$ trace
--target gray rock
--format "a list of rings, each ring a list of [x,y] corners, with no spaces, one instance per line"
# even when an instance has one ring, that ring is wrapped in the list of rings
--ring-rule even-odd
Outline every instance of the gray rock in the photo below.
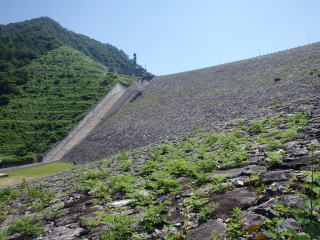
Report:
[[[287,181],[283,181],[281,182],[274,182],[270,185],[267,186],[265,190],[268,194],[281,194],[288,193],[289,191],[287,186],[290,186],[291,182]]]
[[[292,149],[292,153],[295,157],[299,157],[303,156],[308,155],[309,152],[308,151],[305,147],[301,147],[299,148],[294,148]]]
[[[278,199],[274,198],[272,198],[267,201],[257,206],[249,208],[249,210],[251,210],[258,214],[260,214],[264,216],[270,217],[274,217],[274,214],[272,213],[272,209],[277,203],[278,205]]]
[[[221,175],[225,175],[229,178],[235,178],[241,176],[249,176],[254,173],[257,172],[264,172],[266,171],[266,167],[257,165],[248,165],[246,166],[241,168],[237,168],[225,170],[218,170],[216,171],[211,175],[212,177]]]
[[[130,203],[134,201],[134,199],[125,199],[117,201],[111,203],[111,206],[116,207],[114,208],[118,208],[121,207],[126,206]]]
[[[293,175],[294,174],[293,170],[278,170],[276,171],[270,171],[265,173],[261,178],[262,182],[265,183],[269,183],[282,181],[286,181],[290,179]]]
[[[220,194],[213,194],[211,197],[211,201],[217,203],[218,207],[213,211],[214,214],[219,215],[228,215],[232,214],[233,207],[234,208],[241,208],[248,207],[256,203],[258,203],[257,202],[259,198],[255,192],[251,192],[244,188],[243,188],[233,190]]]
[[[290,150],[296,147],[298,143],[297,141],[293,141],[286,143],[284,146],[286,150]]]
[[[260,228],[260,226],[267,218],[259,214],[251,213],[253,212],[247,212],[249,213],[245,213],[242,217],[243,221],[242,228],[242,230],[245,231],[250,234],[254,232],[258,229]]]
[[[83,231],[84,233],[84,229],[82,228],[80,228],[70,229],[64,226],[61,226],[54,228],[53,231],[41,239],[48,240],[62,240],[60,239],[67,240],[73,240],[80,236]]]
[[[289,207],[298,208],[304,208],[305,199],[303,197],[296,194],[292,194],[288,195],[284,195],[280,197],[279,201],[284,204],[291,206]]]
[[[61,217],[55,220],[55,226],[59,227],[60,226],[64,226],[78,221],[80,215],[79,211],[78,213],[71,214],[64,216]]]
[[[288,218],[283,221],[279,223],[278,222],[277,228],[277,232],[282,232],[286,231],[290,229],[294,231],[295,232],[300,232],[301,230],[301,225],[295,220],[291,218]]]
[[[207,222],[193,229],[189,232],[188,232],[186,236],[186,240],[210,240],[213,235],[214,234],[220,238],[218,239],[223,239],[226,235],[226,224],[222,222],[224,221],[222,219],[218,218],[219,219],[210,220]]]

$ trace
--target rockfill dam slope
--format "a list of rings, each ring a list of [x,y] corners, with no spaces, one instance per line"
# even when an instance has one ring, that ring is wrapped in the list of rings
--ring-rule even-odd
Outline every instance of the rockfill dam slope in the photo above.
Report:
[[[229,121],[241,118],[248,119],[254,119],[264,117],[279,112],[285,108],[289,108],[293,111],[308,107],[308,102],[320,93],[320,42],[308,45],[249,59],[197,70],[156,77],[146,86],[141,95],[131,102],[110,118],[106,119],[96,130],[92,132],[68,153],[62,160],[80,163],[84,163],[105,158],[120,151],[132,149],[179,136],[195,131],[218,127]]]

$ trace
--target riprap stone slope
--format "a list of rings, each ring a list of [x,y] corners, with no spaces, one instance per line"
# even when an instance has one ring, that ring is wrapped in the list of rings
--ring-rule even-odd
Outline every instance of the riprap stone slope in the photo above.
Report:
[[[144,90],[143,95],[128,105],[101,126],[99,130],[92,133],[85,139],[66,156],[65,160],[73,161],[81,163],[102,159],[121,150],[130,149],[161,141],[164,139],[182,135],[192,131],[220,126],[228,121],[240,118],[253,119],[272,114],[284,108],[299,110],[301,101],[309,101],[319,94],[320,86],[320,43],[313,44],[276,53],[250,59],[217,66],[186,72],[163,76],[155,77]]]

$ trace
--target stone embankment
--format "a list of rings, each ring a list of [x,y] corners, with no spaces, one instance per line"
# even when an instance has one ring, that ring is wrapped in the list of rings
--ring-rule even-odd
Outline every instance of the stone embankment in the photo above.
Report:
[[[70,132],[66,138],[61,141],[53,148],[47,152],[43,156],[43,162],[50,162],[62,160],[65,155],[88,135],[92,132],[98,127],[101,122],[105,121],[111,117],[124,106],[134,98],[142,92],[143,88],[147,83],[147,81],[142,81],[140,80],[133,83],[128,87],[118,82],[108,93]]]
[[[130,103],[110,119],[101,125],[97,131],[91,133],[65,156],[64,160],[84,163],[105,158],[122,150],[132,149],[154,143],[158,143],[163,140],[189,133],[191,131],[202,130],[220,126],[227,121],[240,118],[253,119],[274,114],[281,108],[286,107],[297,110],[301,109],[299,101],[307,101],[320,94],[320,43],[309,45],[280,52],[237,62],[186,72],[156,77],[145,88],[142,96]]]

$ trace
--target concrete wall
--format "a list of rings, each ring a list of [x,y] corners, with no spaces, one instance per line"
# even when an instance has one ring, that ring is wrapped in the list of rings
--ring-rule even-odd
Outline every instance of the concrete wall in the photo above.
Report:
[[[112,116],[118,112],[125,106],[132,101],[138,96],[141,95],[144,88],[149,82],[149,81],[138,80],[130,85],[121,95],[117,100],[117,101],[110,104],[110,108],[108,108],[108,110],[103,112],[103,115],[99,120],[95,121],[95,126],[89,131],[87,135],[82,137],[79,141],[70,148],[69,149],[66,145],[60,149],[56,149],[58,150],[60,157],[61,155],[60,160],[68,161],[72,156],[76,150],[74,150],[77,145],[83,140],[85,140],[85,137],[94,132],[98,130],[105,125]],[[73,161],[73,162],[77,163],[81,163],[86,161],[80,157],[79,158]],[[65,152],[64,148],[68,148]],[[61,154],[64,153],[63,155]]]
[[[126,91],[127,87],[121,83],[117,83],[108,93],[107,95],[103,97],[93,109],[74,127],[64,139],[59,142],[42,156],[42,162],[52,162],[61,160],[65,154],[69,151],[82,140],[98,125],[105,115],[113,106]]]

